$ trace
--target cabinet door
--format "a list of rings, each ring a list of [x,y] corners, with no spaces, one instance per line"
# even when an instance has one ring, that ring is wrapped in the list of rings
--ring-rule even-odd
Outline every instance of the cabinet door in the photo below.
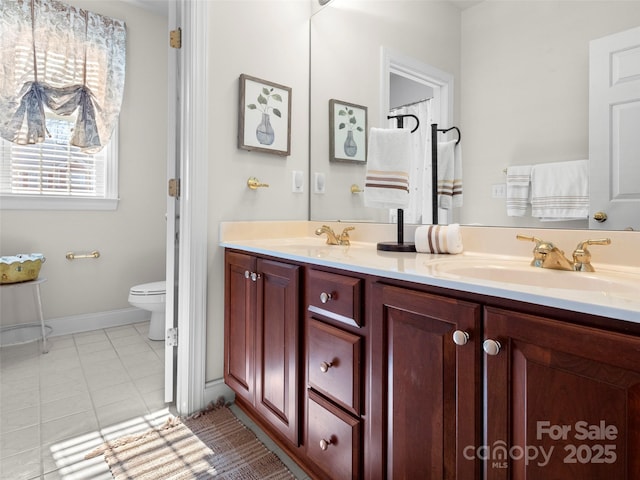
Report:
[[[486,307],[485,326],[485,339],[500,343],[500,350],[494,349],[485,359],[486,426],[483,450],[476,453],[485,456],[485,479],[605,479],[628,480],[640,478],[640,348],[640,338],[606,331],[563,323],[539,317]]]
[[[391,286],[374,285],[374,333],[373,358],[381,359],[380,363],[373,362],[373,379],[381,379],[380,387],[384,399],[380,405],[372,404],[372,411],[379,407],[385,414],[386,424],[381,426],[384,433],[380,457],[386,459],[382,464],[383,478],[392,479],[470,479],[479,478],[479,461],[473,457],[465,458],[462,453],[467,445],[475,445],[479,436],[480,380],[480,355],[479,342],[480,306],[473,304]],[[454,343],[453,336],[457,330],[456,338],[461,345]]]
[[[236,394],[253,404],[254,400],[254,382],[255,320],[255,288],[250,275],[256,271],[256,259],[252,256],[226,251],[225,256],[225,300],[224,375],[225,383],[234,390]]]
[[[257,293],[256,340],[256,392],[255,407],[270,423],[295,445],[299,444],[298,412],[299,348],[299,329],[300,317],[298,280],[299,276],[299,267],[278,262],[259,259],[257,269],[260,275],[257,282]]]

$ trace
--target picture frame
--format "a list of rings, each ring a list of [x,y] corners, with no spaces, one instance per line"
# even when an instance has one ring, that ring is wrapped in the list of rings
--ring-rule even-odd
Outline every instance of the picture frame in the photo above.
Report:
[[[239,101],[238,148],[250,151],[256,151],[283,156],[290,156],[291,146],[291,107],[292,89],[283,85],[241,73],[239,80],[239,86],[240,90]]]
[[[330,139],[329,144],[330,161],[339,162],[366,163],[367,159],[368,137],[368,121],[367,117],[368,111],[367,107],[335,99],[329,99],[329,133]]]

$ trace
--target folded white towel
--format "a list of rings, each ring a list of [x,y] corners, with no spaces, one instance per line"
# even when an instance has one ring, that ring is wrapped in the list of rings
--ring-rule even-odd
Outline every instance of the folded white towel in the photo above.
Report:
[[[415,232],[415,243],[416,251],[420,253],[442,253],[457,254],[463,252],[463,246],[461,233],[459,224],[451,224],[449,225],[427,225],[418,227]]]
[[[462,193],[462,171],[461,146],[456,144],[456,140],[451,141],[438,143],[438,162],[437,167],[438,187],[438,204],[440,208],[448,210],[454,207],[461,207],[463,198]]]
[[[530,199],[531,165],[507,166],[506,195],[507,216],[524,216]]]
[[[589,214],[589,167],[588,160],[538,164],[533,166],[531,173],[531,194],[532,216],[537,217],[542,221],[553,221],[587,219]]]
[[[403,208],[407,206],[409,201],[409,175],[411,156],[411,148],[410,129],[391,129],[371,128],[369,135],[367,167],[364,194],[364,203],[366,207],[385,208]]]

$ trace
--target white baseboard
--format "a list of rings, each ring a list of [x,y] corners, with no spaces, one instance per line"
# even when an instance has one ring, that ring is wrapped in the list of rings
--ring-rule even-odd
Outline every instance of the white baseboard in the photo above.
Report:
[[[57,336],[83,332],[125,325],[147,321],[150,319],[150,312],[134,307],[110,311],[46,319],[44,322],[52,328],[51,336]]]
[[[232,403],[235,398],[235,393],[225,384],[223,379],[219,379],[212,381],[206,382],[204,390],[204,405],[209,405],[209,403],[214,402],[215,403],[220,397],[224,397],[225,401],[228,403]]]

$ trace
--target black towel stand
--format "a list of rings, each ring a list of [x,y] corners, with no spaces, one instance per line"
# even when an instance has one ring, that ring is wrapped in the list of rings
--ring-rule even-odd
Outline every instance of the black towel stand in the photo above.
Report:
[[[438,225],[438,194],[437,190],[438,180],[438,150],[437,133],[439,132],[446,133],[455,129],[458,134],[458,138],[456,142],[456,145],[460,143],[461,139],[461,133],[458,127],[453,127],[446,129],[438,129],[436,124],[431,124],[432,134],[432,200],[432,225]]]
[[[403,209],[397,209],[397,242],[381,242],[377,244],[377,249],[382,251],[405,252],[416,252],[415,245],[413,242],[407,243],[404,242],[404,213]],[[387,116],[387,119],[396,118],[397,128],[404,128],[404,119],[408,117],[415,119],[416,125],[411,131],[412,134],[420,127],[420,120],[416,115],[410,114],[402,114],[398,115]]]

